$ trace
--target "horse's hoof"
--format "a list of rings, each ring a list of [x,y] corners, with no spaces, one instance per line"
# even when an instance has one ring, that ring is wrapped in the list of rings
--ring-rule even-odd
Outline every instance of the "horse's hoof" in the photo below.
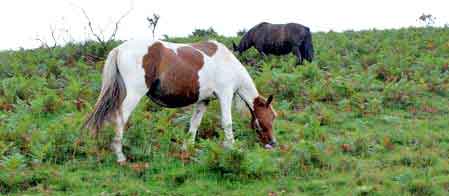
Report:
[[[123,166],[127,164],[126,158],[125,160],[118,160],[117,163],[121,166]]]
[[[223,142],[222,146],[227,149],[232,149],[234,145],[234,141],[226,141],[224,142]]]

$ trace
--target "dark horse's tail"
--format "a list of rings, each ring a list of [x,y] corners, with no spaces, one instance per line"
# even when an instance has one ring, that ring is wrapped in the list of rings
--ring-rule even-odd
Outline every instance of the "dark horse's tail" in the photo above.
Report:
[[[307,61],[312,62],[312,61],[314,57],[314,50],[312,40],[312,35],[309,28],[307,27],[305,27],[305,35],[303,43],[301,45],[300,50],[301,54]]]

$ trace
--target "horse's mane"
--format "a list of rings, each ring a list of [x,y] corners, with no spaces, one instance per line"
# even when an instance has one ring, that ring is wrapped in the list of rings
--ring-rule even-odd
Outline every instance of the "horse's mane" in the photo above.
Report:
[[[251,47],[253,42],[253,29],[250,29],[249,31],[244,34],[240,42],[238,48],[239,46],[240,50],[244,51]]]

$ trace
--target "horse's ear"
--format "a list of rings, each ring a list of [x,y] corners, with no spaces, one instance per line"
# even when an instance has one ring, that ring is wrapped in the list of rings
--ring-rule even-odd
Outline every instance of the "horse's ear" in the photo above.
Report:
[[[266,103],[267,108],[269,105],[270,107],[271,102],[272,104],[273,99],[273,95],[270,95],[267,100]]]
[[[234,42],[233,40],[232,42],[233,50],[236,51],[238,51],[238,47],[237,46]]]

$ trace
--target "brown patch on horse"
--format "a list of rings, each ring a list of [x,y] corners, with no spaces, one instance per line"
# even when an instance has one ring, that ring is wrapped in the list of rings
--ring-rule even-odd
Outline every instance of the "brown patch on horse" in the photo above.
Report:
[[[202,42],[198,43],[190,44],[192,47],[203,52],[210,57],[214,55],[216,52],[218,48],[216,44],[212,42]]]
[[[267,144],[270,143],[273,139],[272,133],[273,131],[273,123],[276,116],[276,114],[271,105],[271,100],[266,101],[265,99],[259,96],[254,99],[253,105],[254,111],[255,116],[259,122],[259,125],[262,130],[258,132],[258,134],[259,138],[263,144]],[[254,124],[256,119],[253,119],[253,124]]]
[[[203,56],[201,53],[194,49],[190,47],[189,47],[184,46],[177,49],[178,56],[182,59],[187,63],[192,66],[198,70],[202,67],[204,63]]]
[[[152,44],[148,49],[148,50],[147,54],[143,56],[142,64],[145,71],[145,81],[148,88],[152,85],[151,84],[156,76],[156,70],[160,67],[161,61],[162,51],[165,47],[159,42]]]
[[[178,48],[176,52],[166,47],[162,43],[158,42],[150,46],[147,53],[143,58],[143,67],[145,71],[145,81],[149,91],[147,94],[153,101],[165,107],[183,107],[194,103],[198,100],[199,94],[199,81],[198,72],[202,67],[204,63],[203,56],[200,52],[191,47],[186,46]]]

